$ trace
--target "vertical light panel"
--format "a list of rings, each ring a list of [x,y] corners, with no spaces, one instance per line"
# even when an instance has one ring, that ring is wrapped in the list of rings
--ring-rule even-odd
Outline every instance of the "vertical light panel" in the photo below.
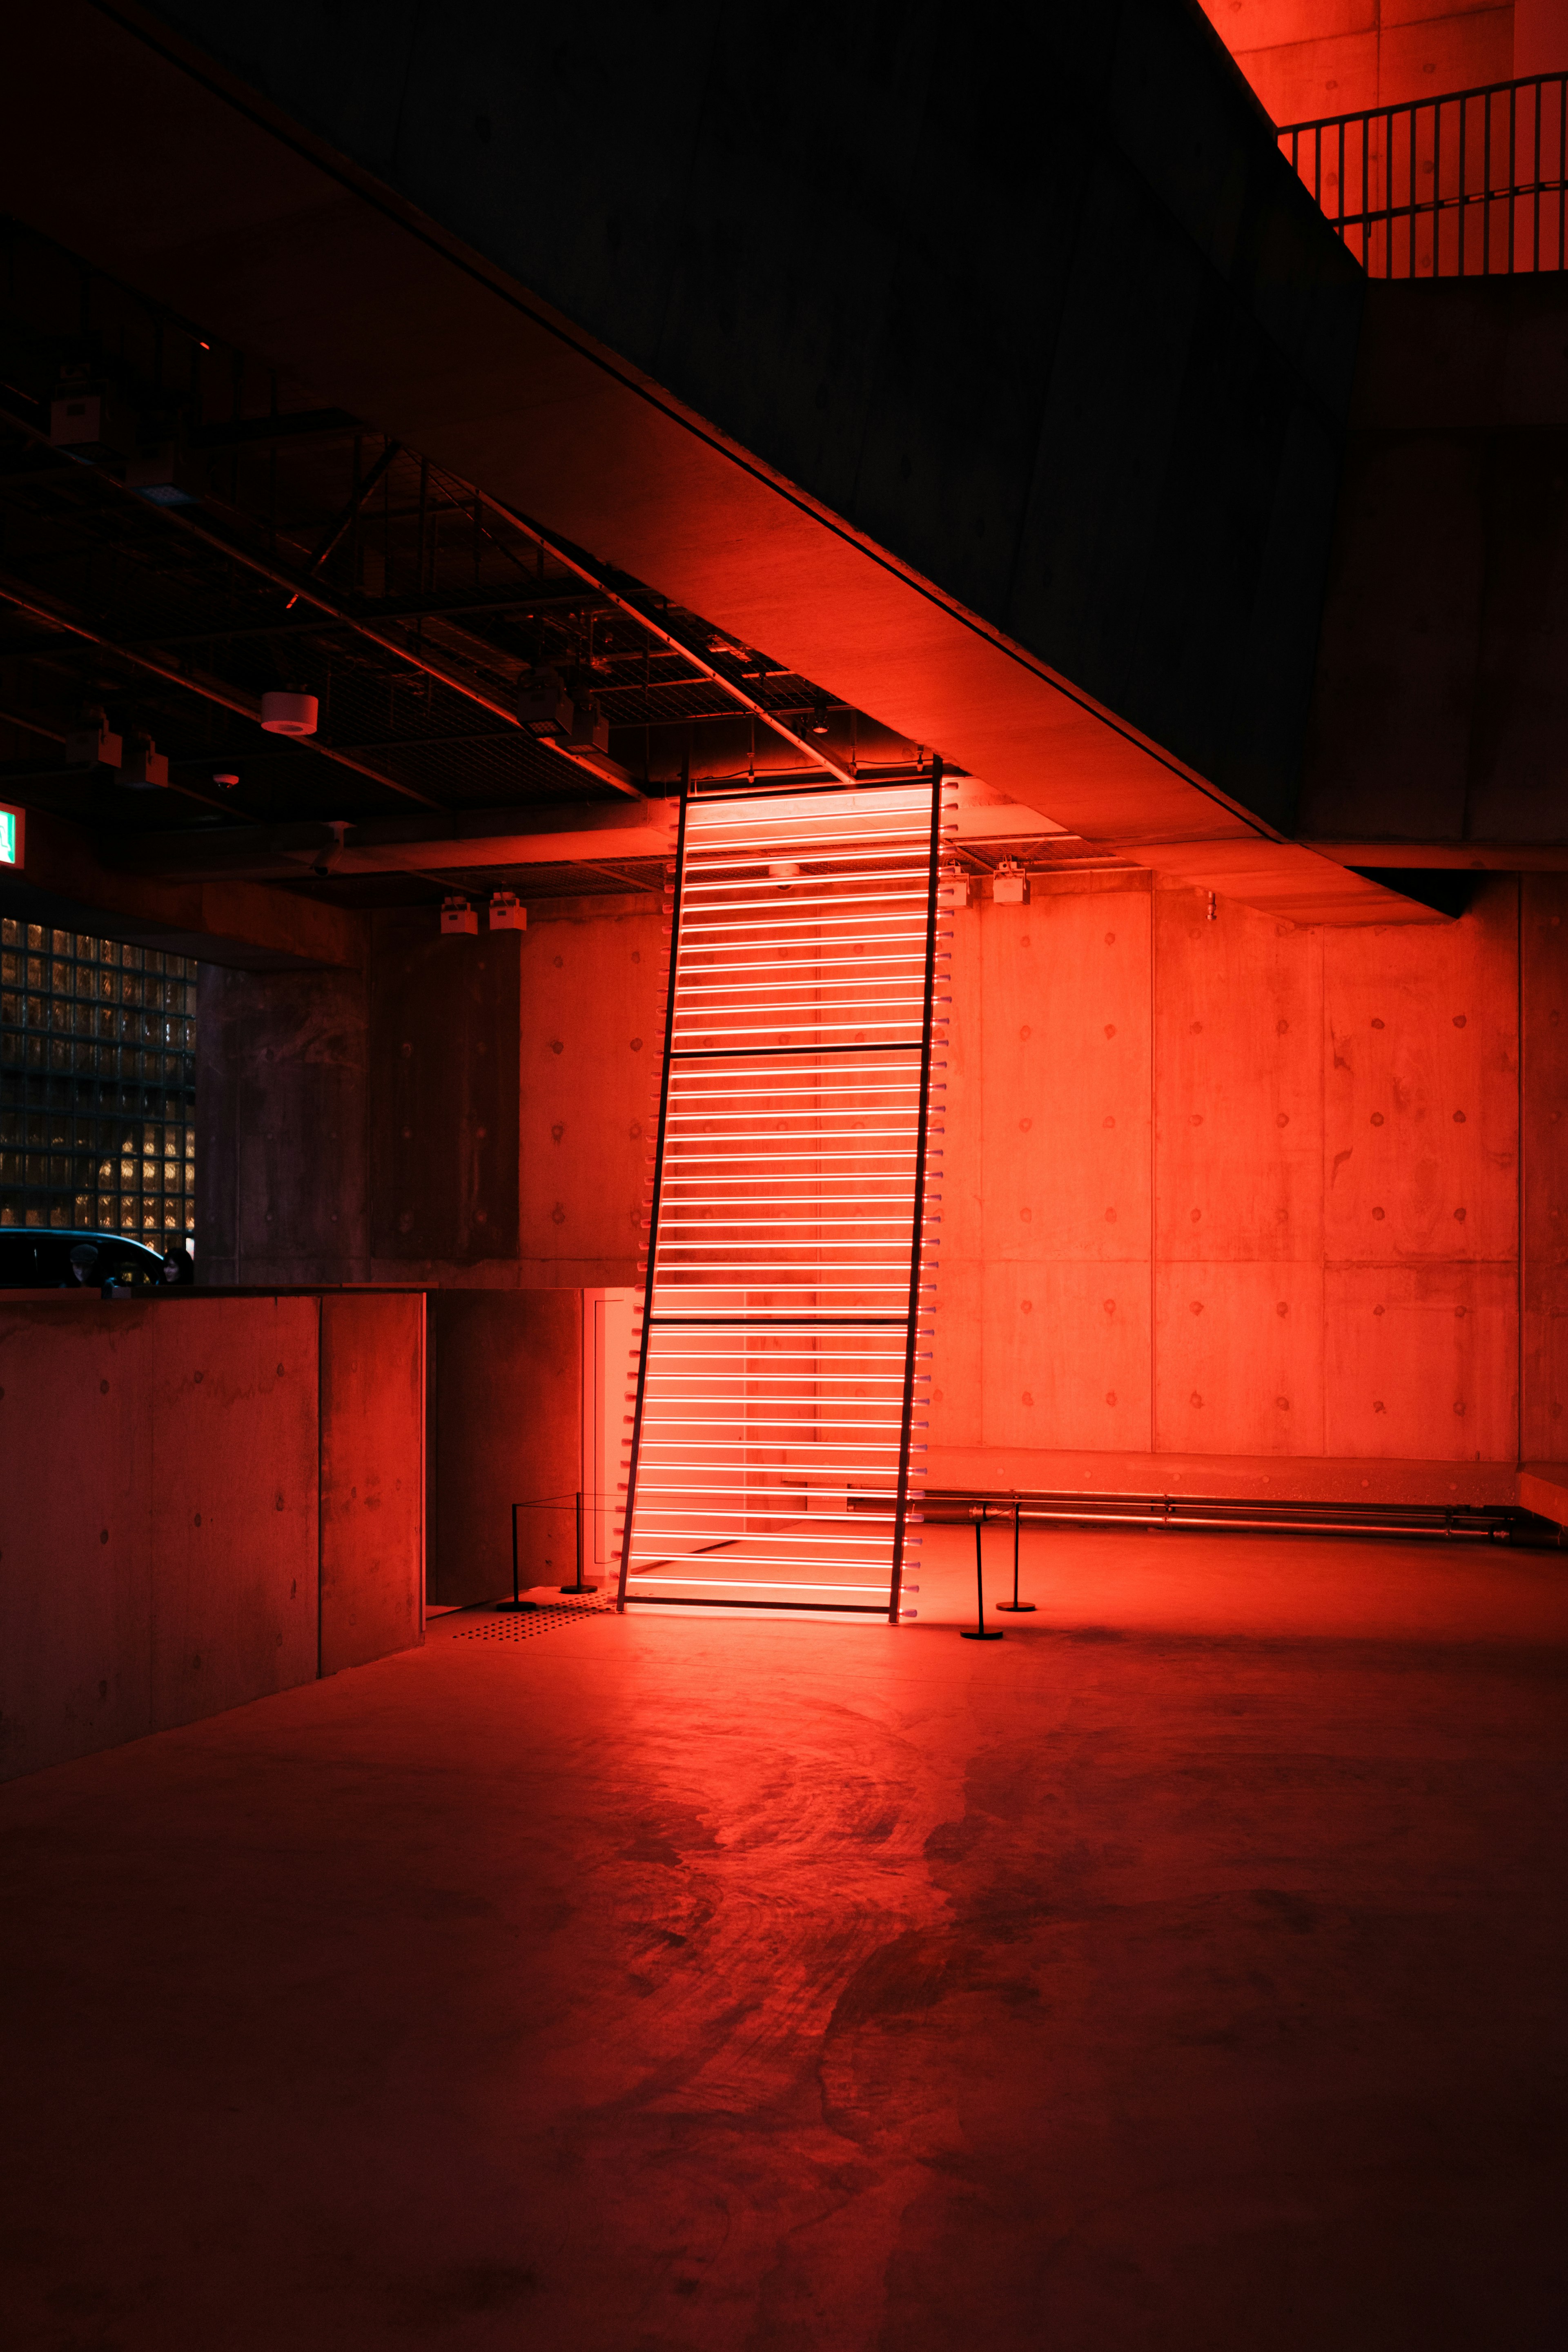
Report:
[[[939,1222],[948,938],[938,904],[949,809],[938,768],[917,782],[686,795],[670,894],[671,961],[645,1297],[637,1348],[619,1591],[622,1601],[814,1609],[897,1616],[924,1486],[931,1307]]]

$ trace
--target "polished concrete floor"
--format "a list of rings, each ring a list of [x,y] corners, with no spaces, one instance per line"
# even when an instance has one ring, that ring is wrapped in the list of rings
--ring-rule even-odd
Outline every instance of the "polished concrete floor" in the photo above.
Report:
[[[0,1790],[5,2048],[0,2054],[0,2334],[12,2352],[320,2352],[427,2347],[567,2352],[728,2352],[789,2347],[1051,2352],[1555,2352],[1568,2338],[1568,1557],[1237,1537],[1059,1535],[1026,1539],[1024,1579],[1042,1610],[984,1647],[955,1638],[973,1555],[959,1531],[934,1536],[916,1624],[903,1628],[604,1614],[519,1640],[470,1615],[436,1621],[426,1648]]]

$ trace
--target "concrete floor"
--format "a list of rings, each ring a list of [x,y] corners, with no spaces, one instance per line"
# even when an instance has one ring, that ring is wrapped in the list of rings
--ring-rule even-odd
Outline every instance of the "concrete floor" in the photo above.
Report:
[[[984,1648],[950,1630],[972,1580],[964,1535],[936,1532],[913,1627],[604,1615],[524,1639],[472,1639],[473,1616],[436,1620],[427,1647],[0,1790],[5,1999],[0,2234],[16,2352],[348,2352],[401,2346],[602,2352],[741,2352],[741,2347],[1047,2347],[1054,2352],[1338,2352],[1352,2347],[1525,2352],[1567,2341],[1568,1559],[1409,1546],[1100,1533],[1027,1538],[1024,1579],[1045,1607]]]

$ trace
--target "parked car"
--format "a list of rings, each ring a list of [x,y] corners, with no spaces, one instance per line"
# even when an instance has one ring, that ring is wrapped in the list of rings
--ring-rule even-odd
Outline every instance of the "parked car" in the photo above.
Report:
[[[120,1286],[134,1288],[155,1287],[162,1282],[162,1254],[128,1235],[76,1229],[0,1227],[0,1287],[52,1288],[72,1284],[70,1253],[79,1246],[90,1245],[98,1255],[89,1287],[98,1288],[110,1276]]]

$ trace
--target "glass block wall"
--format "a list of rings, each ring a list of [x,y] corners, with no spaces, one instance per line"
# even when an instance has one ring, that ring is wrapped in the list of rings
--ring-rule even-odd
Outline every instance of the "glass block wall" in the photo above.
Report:
[[[0,1225],[73,1227],[134,1234],[160,1247],[168,1232],[194,1235],[196,962],[192,959],[5,918],[0,919]]]

